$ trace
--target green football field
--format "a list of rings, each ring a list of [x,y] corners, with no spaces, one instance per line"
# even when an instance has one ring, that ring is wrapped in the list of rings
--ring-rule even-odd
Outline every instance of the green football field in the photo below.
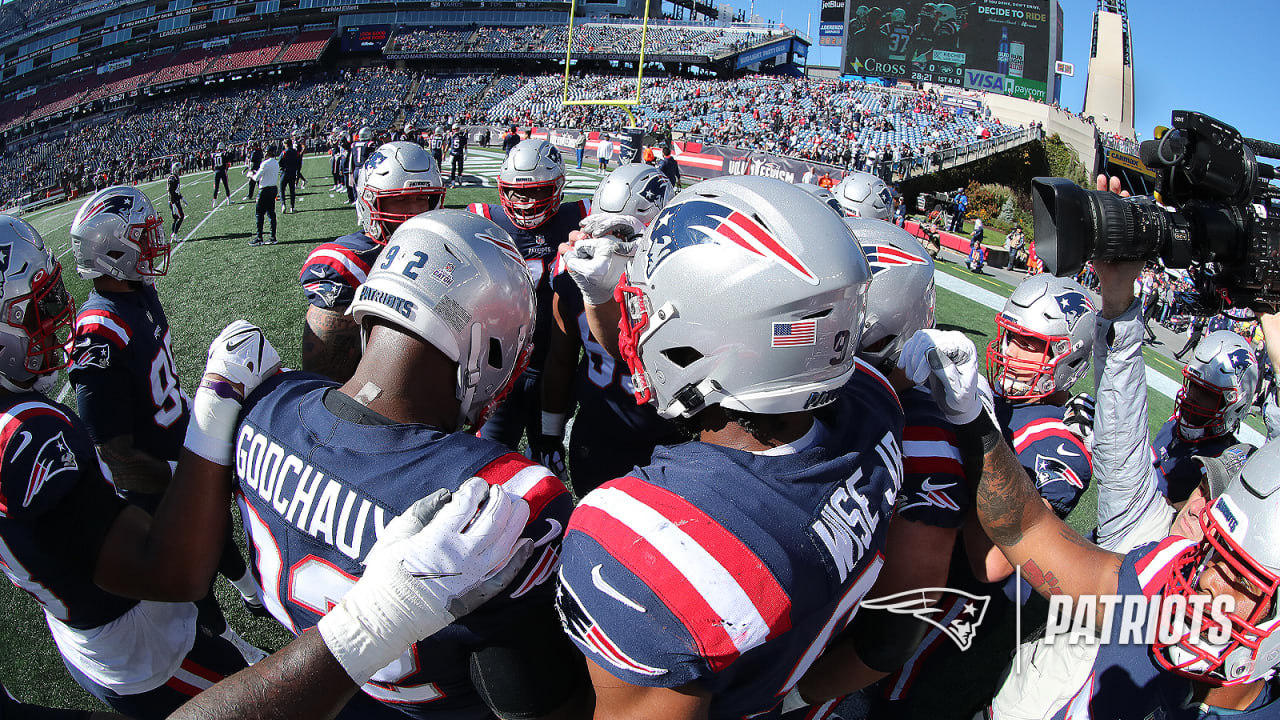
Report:
[[[356,230],[356,216],[344,193],[331,193],[327,157],[310,157],[304,170],[311,183],[299,193],[296,214],[279,214],[278,246],[248,247],[255,230],[254,202],[245,201],[246,182],[237,168],[231,172],[234,202],[211,210],[212,176],[209,172],[191,173],[182,179],[188,215],[173,253],[169,274],[156,283],[171,325],[175,357],[188,391],[203,369],[205,350],[215,335],[232,320],[243,318],[263,328],[288,367],[298,367],[305,302],[297,277],[303,260],[315,245]],[[0,592],[0,679],[20,699],[61,707],[96,707],[98,702],[79,688],[65,671],[35,601],[6,583]],[[63,264],[66,284],[79,303],[88,295],[90,283],[75,276],[68,231],[79,203],[72,201],[27,216]],[[982,348],[994,333],[993,310],[956,292],[938,289],[938,326],[964,331]],[[494,180],[501,155],[474,148],[468,162],[469,186],[449,189],[445,206],[461,208],[472,202],[497,202]],[[223,578],[217,579],[218,592],[231,625],[249,641],[272,650],[289,637],[274,621],[255,619],[242,610],[236,593]],[[1012,289],[994,278],[971,275],[952,263],[942,262],[938,268],[1004,297]],[[600,175],[570,168],[569,197],[589,195]],[[1170,416],[1172,400],[1151,391],[1148,403],[1153,429]],[[1093,527],[1094,494],[1092,488],[1070,520],[1082,531]],[[166,220],[169,216],[162,179],[142,186]],[[1162,373],[1180,379],[1180,369],[1151,352],[1147,360]],[[61,384],[50,394],[61,401],[74,405],[74,396]],[[1080,388],[1093,387],[1090,375]]]

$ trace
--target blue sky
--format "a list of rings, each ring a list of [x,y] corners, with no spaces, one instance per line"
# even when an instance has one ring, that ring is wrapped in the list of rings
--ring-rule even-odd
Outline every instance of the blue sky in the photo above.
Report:
[[[1198,110],[1235,126],[1248,136],[1280,143],[1280,81],[1276,77],[1276,30],[1280,25],[1280,3],[1273,0],[1237,0],[1210,2],[1183,0],[1132,0],[1128,2],[1133,39],[1137,114],[1136,128],[1146,140],[1156,124],[1168,124],[1171,109]],[[1062,104],[1076,111],[1082,107],[1092,29],[1092,16],[1097,3],[1093,0],[1061,0],[1064,12],[1064,60],[1075,64],[1076,77],[1063,79]],[[813,13],[810,34],[816,40],[820,0],[755,0],[755,11],[762,16],[804,30],[807,15]],[[833,66],[840,60],[837,49],[813,47],[810,52],[809,62]],[[751,0],[731,0],[737,6],[748,7]]]

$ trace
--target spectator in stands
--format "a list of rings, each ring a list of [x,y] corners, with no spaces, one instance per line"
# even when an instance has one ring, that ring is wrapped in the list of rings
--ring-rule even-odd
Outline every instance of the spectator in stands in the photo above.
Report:
[[[801,182],[807,184],[816,184],[817,175],[813,166],[808,166],[807,171],[803,174]]]
[[[613,154],[613,142],[602,132],[600,132],[596,155],[598,162],[598,172],[602,174],[607,173],[609,162]]]
[[[1014,228],[1007,237],[1006,242],[1006,249],[1008,257],[1005,269],[1011,271],[1016,269],[1018,262],[1019,256],[1022,252],[1025,245],[1025,235],[1020,223],[1016,223]]]
[[[817,184],[821,187],[829,190],[835,186],[835,180],[830,176],[829,172],[824,171]]]
[[[279,166],[281,175],[280,190],[281,211],[285,213],[296,212],[297,181],[302,167],[302,160],[298,151],[294,146],[293,139],[285,139],[285,149],[279,160]]]
[[[674,188],[679,189],[681,184],[681,175],[677,160],[671,156],[671,151],[666,145],[660,148],[662,157],[658,162],[657,167],[671,182]]]
[[[251,181],[260,185],[256,208],[256,236],[250,242],[250,246],[259,246],[264,244],[263,233],[264,216],[270,216],[270,238],[264,243],[272,246],[277,243],[277,221],[274,203],[276,199],[281,175],[279,162],[276,158],[277,150],[274,145],[267,148],[265,159],[260,164],[259,168],[250,175]]]

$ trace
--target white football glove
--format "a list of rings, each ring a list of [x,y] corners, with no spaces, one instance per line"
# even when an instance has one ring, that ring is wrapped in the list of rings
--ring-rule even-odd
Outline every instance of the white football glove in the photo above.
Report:
[[[513,580],[531,555],[532,542],[520,538],[529,516],[529,507],[522,499],[478,478],[471,478],[452,496],[444,489],[420,500],[386,526],[365,560],[366,568],[360,580],[316,626],[329,649],[357,685],[362,685],[420,640],[434,634],[498,594]]]
[[[236,422],[244,398],[266,379],[278,371],[281,364],[279,356],[260,329],[244,320],[237,320],[226,327],[210,345],[204,376],[193,399],[190,420],[184,444],[187,449],[214,463],[230,466]],[[209,375],[218,375],[231,382],[216,380]]]
[[[971,422],[990,404],[990,389],[978,372],[977,353],[973,343],[961,332],[926,329],[919,331],[906,342],[898,362],[905,371],[908,379],[917,384],[927,382],[933,399],[949,421],[958,426]]]
[[[613,293],[630,257],[635,253],[636,243],[632,241],[622,241],[611,235],[603,237],[593,237],[580,240],[563,256],[570,275],[581,291],[585,301],[592,305],[602,305],[613,299]]]
[[[646,227],[642,221],[634,216],[618,213],[593,213],[580,221],[580,229],[592,237],[597,238],[611,236],[624,241],[633,240],[644,232]]]

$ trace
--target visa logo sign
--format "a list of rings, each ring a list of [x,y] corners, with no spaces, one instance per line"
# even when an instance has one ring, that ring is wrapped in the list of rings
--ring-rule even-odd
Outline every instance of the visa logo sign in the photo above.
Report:
[[[973,89],[1002,94],[1008,94],[1008,89],[1012,87],[1010,82],[1004,75],[978,70],[966,69],[964,76],[964,87]]]

